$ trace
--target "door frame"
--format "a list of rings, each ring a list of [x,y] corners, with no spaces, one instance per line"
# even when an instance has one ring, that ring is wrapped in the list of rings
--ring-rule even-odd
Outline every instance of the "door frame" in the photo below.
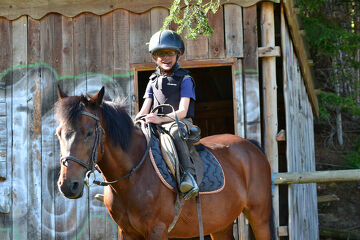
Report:
[[[231,66],[232,76],[233,107],[234,119],[234,126],[235,134],[240,136],[244,136],[244,112],[243,89],[242,64],[242,59],[232,58],[225,58],[221,59],[209,59],[187,60],[180,60],[179,62],[182,68],[203,68],[210,67]],[[138,63],[130,64],[130,68],[134,74],[133,77],[133,90],[134,88],[133,98],[135,106],[135,114],[139,113],[139,104],[138,81],[138,71],[148,71],[155,70],[155,62],[146,62],[144,63]]]

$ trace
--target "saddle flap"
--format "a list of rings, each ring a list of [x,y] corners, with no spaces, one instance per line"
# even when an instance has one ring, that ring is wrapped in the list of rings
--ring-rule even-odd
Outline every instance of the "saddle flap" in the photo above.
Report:
[[[159,135],[161,152],[166,164],[168,167],[172,175],[176,178],[177,166],[178,166],[177,161],[178,163],[178,158],[176,150],[175,145],[173,142],[173,141],[169,135],[165,133],[160,133]]]

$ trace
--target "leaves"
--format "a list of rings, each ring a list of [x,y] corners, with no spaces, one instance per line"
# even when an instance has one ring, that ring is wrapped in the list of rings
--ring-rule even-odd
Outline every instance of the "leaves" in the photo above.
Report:
[[[169,16],[167,16],[164,22],[162,29],[166,29],[173,22],[178,25],[177,29],[177,33],[180,35],[185,28],[186,30],[185,38],[189,38],[194,39],[198,36],[201,35],[205,36],[209,38],[213,33],[213,29],[209,26],[207,14],[210,10],[214,15],[220,7],[220,0],[211,0],[204,4],[202,0],[183,0],[185,7],[182,11],[180,5],[182,0],[174,0],[170,10]]]

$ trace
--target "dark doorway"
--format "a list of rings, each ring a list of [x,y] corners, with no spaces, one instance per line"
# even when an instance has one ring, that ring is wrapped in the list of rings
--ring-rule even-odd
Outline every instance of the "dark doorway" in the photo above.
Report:
[[[222,66],[220,67],[188,68],[192,77],[195,81],[196,87],[196,99],[194,123],[200,127],[202,132],[201,137],[223,133],[230,133],[234,134],[234,119],[233,100],[232,77],[232,71],[231,66]],[[141,108],[143,101],[143,97],[149,78],[153,71],[138,71],[138,83],[139,109]]]

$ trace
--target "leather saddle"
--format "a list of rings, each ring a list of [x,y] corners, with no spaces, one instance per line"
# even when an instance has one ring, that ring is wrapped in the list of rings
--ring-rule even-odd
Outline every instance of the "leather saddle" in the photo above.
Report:
[[[161,127],[157,126],[157,132],[159,137],[160,143],[161,152],[164,160],[170,172],[174,176],[178,183],[180,183],[180,178],[181,176],[180,171],[179,160],[176,148],[174,143],[174,139],[164,130]],[[196,171],[196,175],[197,183],[200,184],[202,180],[203,176],[203,168],[201,160],[193,145],[195,145],[199,143],[201,132],[200,128],[196,126],[193,126],[185,132],[185,137],[187,144],[189,148],[190,157],[194,163]]]

